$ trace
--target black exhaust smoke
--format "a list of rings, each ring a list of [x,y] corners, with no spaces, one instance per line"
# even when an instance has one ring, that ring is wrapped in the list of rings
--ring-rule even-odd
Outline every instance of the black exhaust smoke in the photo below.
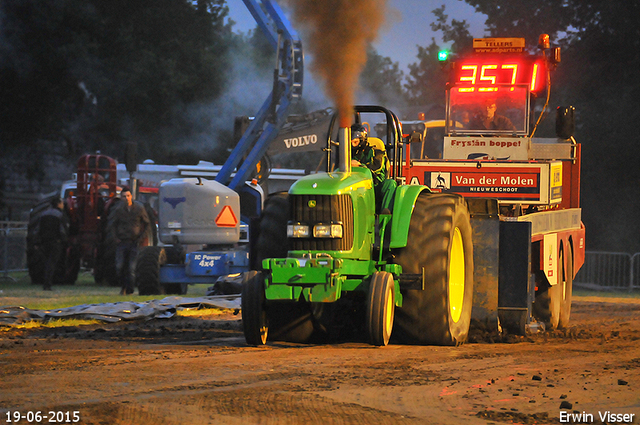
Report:
[[[313,65],[312,71],[323,81],[327,95],[335,104],[340,116],[340,127],[351,127],[352,112],[359,76],[367,60],[367,45],[375,39],[378,31],[383,22],[386,0],[286,0],[287,4],[293,9],[294,19],[306,36],[305,44],[312,55]]]

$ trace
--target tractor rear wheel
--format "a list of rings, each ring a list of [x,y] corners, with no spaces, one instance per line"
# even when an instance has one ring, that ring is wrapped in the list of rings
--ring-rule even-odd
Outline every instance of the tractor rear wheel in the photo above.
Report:
[[[81,263],[81,247],[77,245],[73,244],[68,246],[66,250],[66,257],[65,278],[66,284],[72,285],[76,283],[79,274]]]
[[[166,263],[166,252],[162,247],[150,246],[142,249],[139,253],[136,266],[135,274],[139,295],[159,295],[163,293],[163,289],[160,283],[159,275],[160,271],[160,267]]]
[[[460,196],[451,194],[433,194],[423,191],[417,198],[410,222],[407,246],[395,253],[395,263],[402,265],[403,273],[424,274],[423,290],[408,290],[403,292],[403,307],[396,309],[395,320],[396,331],[400,340],[409,343],[445,345],[455,345],[463,343],[467,338],[470,324],[473,293],[473,257],[472,236],[469,212],[464,199]]]
[[[270,339],[274,340],[301,343],[306,343],[310,341],[315,329],[315,318],[313,312],[313,308],[311,304],[303,301],[268,301],[266,305],[267,315],[269,325]]]
[[[95,256],[94,275],[95,282],[100,285],[105,283],[109,286],[116,287],[120,285],[117,274],[115,262],[117,243],[114,229],[115,211],[120,201],[117,197],[109,205],[107,210],[102,216],[100,223],[100,239]]]
[[[266,199],[257,230],[256,242],[251,251],[251,258],[252,268],[258,270],[262,270],[262,261],[266,258],[281,258],[286,257],[289,246],[287,235],[287,224],[289,213],[289,204],[288,193],[284,192],[278,192],[271,195]]]
[[[567,246],[565,250],[566,254],[566,266],[564,270],[564,275],[562,299],[561,303],[559,321],[558,325],[560,329],[568,327],[570,319],[572,296],[573,276],[573,257],[571,247]],[[558,275],[562,277],[562,274]]]
[[[386,346],[389,342],[393,326],[395,303],[395,298],[394,279],[390,272],[374,272],[371,278],[367,303],[367,320],[369,340],[372,345],[381,346]]]
[[[255,346],[265,345],[267,341],[269,326],[265,305],[265,297],[264,278],[262,272],[253,271],[245,272],[241,298],[241,309],[243,330],[247,344]]]
[[[39,237],[37,233],[39,227],[38,225],[41,215],[49,208],[50,204],[51,198],[42,201],[32,208],[29,217],[26,242],[27,244],[27,266],[30,279],[32,284],[38,285],[42,285],[44,281],[45,255],[42,251],[39,241]]]
[[[289,248],[289,242],[287,236],[287,223],[289,215],[289,195],[285,192],[278,192],[269,196],[265,202],[264,208],[257,226],[255,226],[257,231],[256,242],[251,251],[251,265],[257,270],[262,270],[262,260],[269,258],[286,258]],[[269,327],[269,339],[303,343],[309,341],[314,331],[314,318],[310,304],[305,302],[281,301],[266,301],[265,306]]]

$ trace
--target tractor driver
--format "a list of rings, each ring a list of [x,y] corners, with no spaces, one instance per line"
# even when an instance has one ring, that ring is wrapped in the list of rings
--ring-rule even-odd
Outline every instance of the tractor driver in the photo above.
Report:
[[[351,128],[351,135],[352,155],[351,166],[364,166],[370,169],[372,173],[374,185],[377,185],[385,180],[387,176],[388,160],[384,146],[380,146],[376,149],[368,143],[368,134],[366,128],[360,124],[354,124]]]
[[[497,109],[496,102],[493,100],[486,100],[484,104],[484,108],[481,108],[480,114],[474,120],[471,125],[471,128],[481,130],[507,130],[516,131],[516,129],[512,122],[506,117],[495,113]]]
[[[361,124],[355,124],[351,126],[351,151],[352,155],[351,166],[363,166],[369,168],[372,174],[376,200],[376,211],[380,211],[385,208],[390,209],[397,184],[393,179],[388,179],[389,162],[384,145],[380,139],[375,139],[369,140],[366,127]]]

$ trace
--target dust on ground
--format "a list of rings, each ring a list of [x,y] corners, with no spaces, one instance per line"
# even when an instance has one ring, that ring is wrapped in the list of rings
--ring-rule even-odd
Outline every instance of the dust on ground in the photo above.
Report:
[[[0,329],[0,419],[6,422],[12,415],[42,412],[42,423],[78,416],[81,424],[199,424],[296,423],[465,424],[511,423],[530,424],[581,423],[619,423],[626,417],[640,424],[640,303],[630,300],[587,298],[574,301],[571,328],[523,337],[499,337],[490,344],[485,337],[459,347],[408,346],[392,344],[383,348],[372,347],[362,341],[315,345],[271,343],[265,347],[247,347],[243,339],[240,315],[233,313],[61,328]]]

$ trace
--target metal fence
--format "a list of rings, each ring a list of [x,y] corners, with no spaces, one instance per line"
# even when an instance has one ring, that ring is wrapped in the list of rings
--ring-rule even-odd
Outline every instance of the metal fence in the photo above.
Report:
[[[23,271],[27,270],[26,246],[27,226],[27,222],[4,221],[0,221],[0,277],[9,278],[9,272],[19,271]]]
[[[575,277],[574,284],[578,286],[595,289],[628,290],[640,289],[640,253],[632,254],[616,252],[605,252],[587,251],[584,264]]]

